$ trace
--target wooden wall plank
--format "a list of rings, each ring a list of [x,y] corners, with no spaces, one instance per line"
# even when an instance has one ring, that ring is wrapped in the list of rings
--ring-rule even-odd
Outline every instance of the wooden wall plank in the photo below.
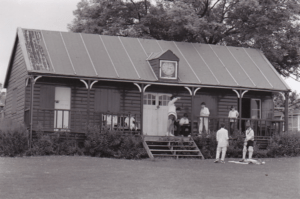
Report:
[[[13,59],[11,72],[8,78],[9,78],[8,82],[6,104],[4,110],[5,114],[5,118],[7,118],[12,119],[21,123],[25,122],[24,121],[24,117],[25,97],[25,80],[28,74],[26,68],[25,62],[23,56],[20,45],[18,42],[16,48],[15,53]],[[14,88],[16,91],[16,93],[13,92]],[[13,104],[15,104],[15,107],[13,107]]]

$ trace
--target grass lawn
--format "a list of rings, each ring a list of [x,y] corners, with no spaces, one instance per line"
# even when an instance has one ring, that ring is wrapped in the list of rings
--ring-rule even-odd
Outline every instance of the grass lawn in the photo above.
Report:
[[[39,199],[44,198],[107,198],[120,199],[131,198],[152,199],[203,198],[207,199],[214,198],[245,198],[249,199],[254,198],[300,198],[300,158],[291,158],[265,159],[266,165],[242,165],[229,163],[223,164],[216,164],[211,160],[182,159],[176,160],[172,159],[144,160],[137,161],[86,157],[51,156],[47,157],[1,158],[0,159],[0,199],[21,198]]]

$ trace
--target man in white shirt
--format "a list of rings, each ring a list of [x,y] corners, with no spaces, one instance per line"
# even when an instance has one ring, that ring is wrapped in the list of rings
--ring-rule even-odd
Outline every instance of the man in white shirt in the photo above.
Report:
[[[224,128],[225,126],[222,122],[221,126],[221,129],[217,131],[216,137],[218,144],[217,146],[216,159],[214,162],[217,163],[219,162],[219,159],[221,151],[222,151],[221,163],[226,163],[224,162],[227,149],[228,143],[228,131]]]
[[[126,127],[127,125],[130,129],[131,130],[135,129],[136,131],[135,119],[132,115],[128,115],[130,116],[126,117],[125,121]]]
[[[234,109],[236,108],[233,106],[231,106],[231,111],[230,109],[228,117],[230,118],[230,133],[232,136],[234,129],[235,125],[237,121],[237,119],[239,115],[238,111]]]
[[[248,149],[248,153],[249,159],[252,159],[253,152],[254,140],[254,132],[252,128],[251,129],[251,125],[248,125],[248,127],[246,131],[246,136],[244,144],[243,153],[243,159],[239,162],[244,162],[246,158],[246,155]]]
[[[182,126],[186,124],[189,124],[189,121],[187,113],[184,113],[184,116],[180,119],[179,123],[181,127]]]
[[[177,120],[177,116],[175,102],[181,98],[179,97],[171,96],[171,100],[168,104],[168,121],[167,132],[166,136],[174,136],[174,121]]]
[[[208,127],[208,117],[210,114],[209,110],[206,106],[205,102],[202,102],[201,105],[200,115],[199,128],[199,133],[201,136],[203,129],[203,127],[205,127],[206,133],[209,134]]]
[[[179,121],[180,128],[180,133],[178,133],[184,136],[188,136],[188,135],[190,132],[190,122],[189,124],[188,114],[186,113],[185,112],[183,116]]]

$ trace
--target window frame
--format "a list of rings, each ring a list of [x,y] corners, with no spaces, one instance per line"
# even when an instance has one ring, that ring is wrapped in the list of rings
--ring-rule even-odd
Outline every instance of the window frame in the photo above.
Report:
[[[259,110],[259,118],[256,119],[261,119],[262,117],[262,106],[261,99],[257,98],[251,98],[251,103],[250,101],[251,107],[251,119],[253,117],[252,112],[254,110]],[[252,106],[252,101],[257,101],[255,100],[259,101],[259,109],[254,109]]]

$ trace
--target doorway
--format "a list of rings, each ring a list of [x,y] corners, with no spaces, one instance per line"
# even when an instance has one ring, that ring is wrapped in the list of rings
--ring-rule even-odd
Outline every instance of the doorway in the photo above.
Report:
[[[247,120],[254,119],[261,119],[261,100],[259,99],[243,98],[242,101],[242,111],[241,118],[243,118],[242,123],[242,131],[245,131],[246,127],[246,124]]]
[[[167,131],[167,127],[168,119],[167,115],[168,113],[168,103],[170,100],[171,94],[153,93],[146,93],[144,94],[143,105],[143,131],[145,135],[160,136],[165,136]]]
[[[244,118],[249,118],[250,120],[251,116],[251,99],[249,98],[243,98],[242,101],[242,112],[241,117]]]
[[[69,125],[71,102],[71,88],[65,87],[55,87],[55,101],[54,124],[54,129],[56,130],[60,130],[65,129],[65,130],[69,129],[70,126]]]

